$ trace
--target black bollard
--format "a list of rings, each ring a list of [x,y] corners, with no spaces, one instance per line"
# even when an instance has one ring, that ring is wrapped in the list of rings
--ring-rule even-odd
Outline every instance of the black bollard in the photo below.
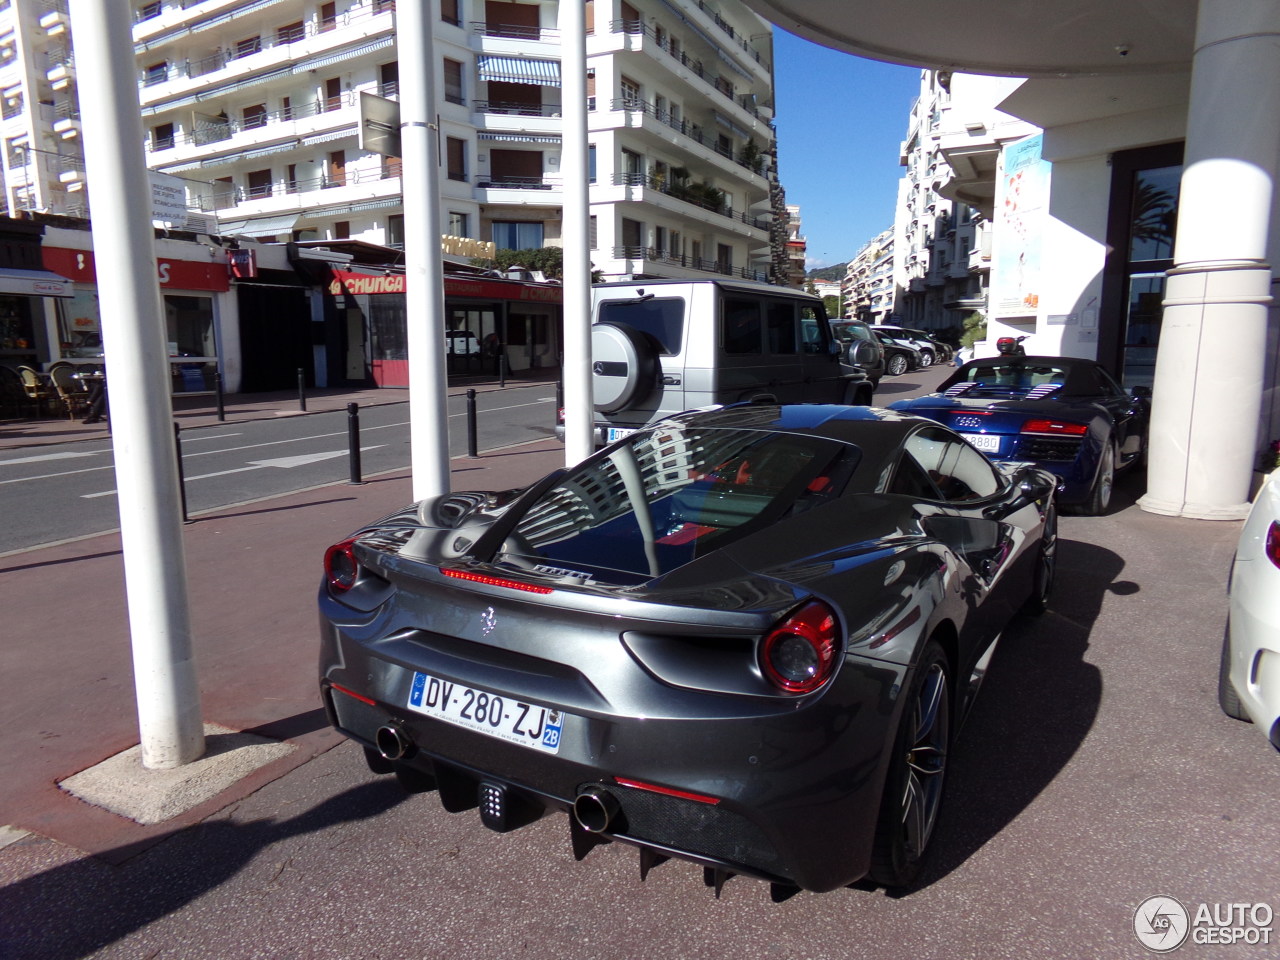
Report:
[[[297,373],[298,392],[300,409],[303,413],[307,410],[306,403],[305,376],[303,368],[298,368]]]
[[[502,353],[499,354],[499,387],[505,387],[505,382],[507,371],[507,360],[504,348]]]
[[[174,432],[177,470],[181,504],[181,516],[184,523],[189,523],[186,492],[180,433],[180,424],[173,422]]]
[[[222,374],[217,372],[214,379],[215,385],[215,389],[217,416],[219,422],[225,422],[225,415],[223,385]]]
[[[361,456],[359,434],[359,424],[358,403],[352,402],[347,404],[350,475],[349,484],[362,484]]]
[[[475,389],[469,388],[466,393],[467,407],[467,437],[468,457],[474,459],[478,458],[477,414],[476,393]]]

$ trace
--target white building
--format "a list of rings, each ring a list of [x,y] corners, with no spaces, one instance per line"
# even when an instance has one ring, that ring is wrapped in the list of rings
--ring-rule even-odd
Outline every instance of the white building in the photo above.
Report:
[[[921,72],[921,94],[913,106],[900,158],[906,172],[900,184],[895,220],[895,244],[899,254],[895,267],[896,303],[894,309],[903,325],[958,334],[965,316],[975,312],[986,316],[990,270],[995,171],[1001,145],[1038,133],[1038,128],[999,111],[995,106],[1022,81],[928,70]]]
[[[894,231],[890,228],[869,241],[848,264],[842,283],[845,317],[865,320],[871,323],[889,323],[893,315],[895,303]]]
[[[153,0],[135,7],[134,42],[148,166],[185,183],[196,230],[268,240],[355,239],[395,248],[404,242],[400,160],[367,149],[361,134],[362,96],[397,99],[395,0],[207,0],[195,3]],[[731,1],[713,8],[698,0],[601,0],[587,3],[594,266],[610,277],[726,274],[763,278],[769,271],[770,178],[777,176],[773,164],[771,29],[760,17]],[[503,249],[555,246],[560,243],[560,53],[555,1],[441,0],[434,37],[444,233],[494,243]],[[25,210],[88,216],[78,135],[74,60],[65,1],[13,0],[0,17],[11,29],[1,45],[6,198],[10,213]]]

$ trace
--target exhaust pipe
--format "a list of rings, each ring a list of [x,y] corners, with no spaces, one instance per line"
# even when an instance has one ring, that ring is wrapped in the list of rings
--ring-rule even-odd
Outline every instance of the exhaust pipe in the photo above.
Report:
[[[385,725],[378,729],[375,736],[375,743],[379,754],[386,760],[397,761],[411,756],[415,749],[414,744],[397,726]]]
[[[621,809],[618,801],[611,793],[597,786],[587,786],[575,798],[572,809],[575,820],[585,830],[594,834],[604,833]]]

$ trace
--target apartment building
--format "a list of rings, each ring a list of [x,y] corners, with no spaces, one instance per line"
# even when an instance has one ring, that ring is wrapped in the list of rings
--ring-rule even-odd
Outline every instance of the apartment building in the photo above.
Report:
[[[1002,145],[1037,132],[1036,128],[999,111],[996,106],[1021,80],[926,70],[921,73],[921,94],[913,106],[899,160],[907,171],[900,182],[894,232],[895,283],[898,288],[897,312],[902,324],[930,330],[959,330],[965,316],[974,311],[986,314],[991,267],[995,172]]]
[[[894,257],[894,231],[890,227],[864,245],[847,266],[846,273],[841,282],[845,317],[861,319],[871,323],[890,323],[895,309]]]
[[[394,0],[202,0],[149,0],[134,7],[136,67],[149,168],[181,182],[194,220],[177,226],[268,241],[356,239],[393,248],[404,242],[399,160],[367,149],[361,134],[364,94],[395,102],[398,90]],[[609,277],[732,275],[768,279],[772,190],[776,187],[770,26],[732,0],[712,6],[702,0],[595,0],[587,3],[593,265]],[[444,234],[513,249],[559,245],[562,202],[559,39],[555,1],[439,0],[434,38]],[[11,215],[26,210],[87,216],[71,31],[64,0],[9,0],[0,15],[0,89],[3,93],[6,201]]]

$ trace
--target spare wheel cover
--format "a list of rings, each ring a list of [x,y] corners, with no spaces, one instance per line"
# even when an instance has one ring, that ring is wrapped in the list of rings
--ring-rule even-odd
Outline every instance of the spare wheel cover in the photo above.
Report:
[[[593,401],[595,409],[601,413],[610,414],[622,411],[645,400],[652,391],[657,378],[658,364],[655,350],[648,338],[628,325],[609,321],[593,323],[591,344]]]

